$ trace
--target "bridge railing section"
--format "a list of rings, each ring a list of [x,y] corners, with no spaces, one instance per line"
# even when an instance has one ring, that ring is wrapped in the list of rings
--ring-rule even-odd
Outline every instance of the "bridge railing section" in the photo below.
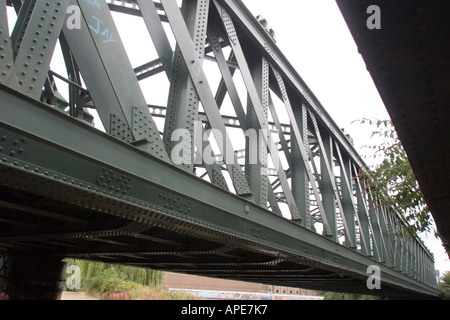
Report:
[[[0,21],[2,48],[0,63],[0,82],[26,95],[56,107],[162,160],[253,202],[273,213],[357,251],[431,286],[436,284],[433,257],[419,239],[406,236],[403,231],[404,223],[401,217],[375,200],[361,174],[366,167],[348,137],[342,132],[277,47],[272,30],[266,29],[264,19],[257,20],[239,0],[203,0],[183,1],[181,8],[176,0],[147,1],[62,0],[58,1],[0,1]],[[8,23],[15,27],[8,33]]]

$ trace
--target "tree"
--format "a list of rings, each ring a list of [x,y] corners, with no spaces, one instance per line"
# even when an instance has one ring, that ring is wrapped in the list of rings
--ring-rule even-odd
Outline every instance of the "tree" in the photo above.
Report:
[[[442,299],[449,300],[450,300],[450,272],[448,272],[444,274],[439,284],[439,289],[441,293],[442,297]]]
[[[114,281],[119,282],[132,282],[139,285],[156,287],[161,284],[164,273],[165,272],[153,270],[146,268],[141,268],[124,265],[114,264],[83,260],[69,259],[64,259],[68,266],[75,265],[80,268],[81,278],[81,282],[83,286],[89,285],[106,286],[103,284],[109,281],[109,285],[114,284]]]
[[[379,200],[381,205],[387,206],[402,216],[407,224],[407,226],[404,231],[410,234],[414,235],[420,232],[428,232],[432,231],[433,221],[428,207],[404,149],[400,141],[391,120],[379,120],[361,119],[359,123],[375,127],[371,137],[379,137],[378,142],[374,144],[366,146],[371,151],[373,163],[363,174],[373,195]]]

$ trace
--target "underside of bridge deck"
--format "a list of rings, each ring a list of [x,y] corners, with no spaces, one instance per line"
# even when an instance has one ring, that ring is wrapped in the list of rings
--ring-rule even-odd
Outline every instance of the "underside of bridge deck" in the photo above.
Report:
[[[450,133],[449,129],[450,117],[450,81],[448,53],[450,49],[449,35],[450,31],[450,5],[448,1],[383,1],[337,0],[339,6],[377,87],[403,144],[437,226],[438,231],[448,252],[450,252],[450,186]],[[381,29],[368,29],[367,21],[373,12],[366,13],[370,5],[376,5],[380,8],[381,18]]]

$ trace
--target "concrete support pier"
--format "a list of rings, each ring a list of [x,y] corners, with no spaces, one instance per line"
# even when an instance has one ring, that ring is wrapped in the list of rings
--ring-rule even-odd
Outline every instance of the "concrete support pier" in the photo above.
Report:
[[[36,256],[29,256],[17,254],[3,255],[0,251],[0,299],[17,300],[59,300],[64,289],[64,280],[66,268],[66,264],[61,259],[56,257]]]

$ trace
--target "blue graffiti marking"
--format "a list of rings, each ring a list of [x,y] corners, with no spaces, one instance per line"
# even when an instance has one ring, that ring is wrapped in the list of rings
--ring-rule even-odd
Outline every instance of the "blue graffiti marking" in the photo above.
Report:
[[[116,40],[112,38],[115,36],[110,32],[108,28],[102,30],[102,26],[104,23],[102,20],[94,16],[92,16],[97,22],[97,27],[95,28],[91,25],[89,25],[89,28],[94,32],[105,38],[103,41],[103,43],[107,43],[116,42]]]

